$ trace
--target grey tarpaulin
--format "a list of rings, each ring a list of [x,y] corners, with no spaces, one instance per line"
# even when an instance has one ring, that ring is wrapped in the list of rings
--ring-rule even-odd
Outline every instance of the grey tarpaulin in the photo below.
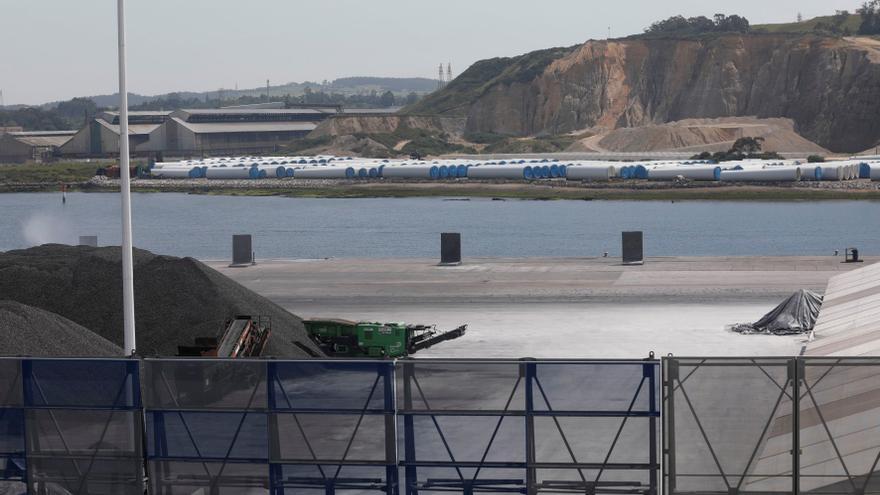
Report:
[[[738,324],[733,326],[732,330],[739,333],[757,333],[783,335],[804,333],[812,330],[816,322],[822,303],[822,296],[811,291],[802,289],[795,293],[763,317],[759,321],[752,324]]]

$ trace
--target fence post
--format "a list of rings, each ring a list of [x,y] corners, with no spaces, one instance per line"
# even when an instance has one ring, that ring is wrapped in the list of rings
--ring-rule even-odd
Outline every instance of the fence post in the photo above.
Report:
[[[799,435],[800,429],[800,382],[803,377],[803,360],[796,357],[789,360],[789,379],[792,384],[792,495],[799,495],[800,491],[799,481],[800,475],[800,439]]]
[[[649,495],[656,495],[658,492],[658,469],[659,471],[657,451],[658,450],[657,439],[657,409],[656,402],[657,398],[656,393],[656,365],[653,360],[654,356],[652,351],[647,363],[643,365],[644,376],[648,379],[649,387],[649,410],[650,414],[649,423],[649,462],[651,466],[649,473]]]
[[[32,477],[31,446],[31,436],[34,444],[38,443],[38,436],[31,433],[31,429],[28,424],[27,415],[27,408],[33,404],[31,393],[32,368],[30,360],[23,359],[19,361],[20,370],[20,377],[22,389],[22,418],[24,432],[25,468],[23,479],[26,484],[28,494],[33,493],[34,485],[34,481]]]
[[[664,392],[663,396],[664,404],[662,413],[664,418],[664,425],[662,442],[664,447],[664,489],[665,495],[673,495],[676,490],[675,422],[674,394],[675,392],[674,381],[679,378],[679,368],[677,360],[671,356],[663,357],[663,373],[662,380]]]
[[[397,452],[395,393],[395,365],[394,361],[383,362],[380,366],[380,372],[383,378],[384,400],[385,438],[386,462],[386,495],[397,495],[399,492],[399,474],[397,466],[398,459]]]
[[[412,464],[416,461],[415,455],[414,420],[412,415],[408,414],[413,409],[411,382],[414,373],[412,362],[403,361],[404,413],[404,437],[405,459],[406,464],[405,471],[405,482],[406,486],[405,491],[405,495],[418,495],[417,482],[418,481],[417,468]]]
[[[280,458],[280,453],[278,420],[276,412],[277,408],[277,401],[275,387],[277,381],[277,363],[270,360],[266,362],[266,372],[267,404],[268,408],[267,415],[268,460],[269,464],[269,491],[270,495],[284,495],[285,491],[283,485],[283,474],[281,465],[272,462]]]
[[[534,467],[536,461],[535,450],[534,398],[533,391],[533,384],[536,373],[536,364],[532,362],[521,365],[525,370],[525,418],[526,468],[526,481],[527,495],[537,495],[537,489],[536,470]]]

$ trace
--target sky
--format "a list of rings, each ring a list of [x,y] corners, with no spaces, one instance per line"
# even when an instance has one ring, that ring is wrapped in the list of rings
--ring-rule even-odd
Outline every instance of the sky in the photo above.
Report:
[[[212,91],[222,88],[247,88],[264,86],[267,78],[275,85],[290,82],[331,80],[348,76],[417,77],[436,78],[437,64],[450,62],[456,75],[477,60],[500,56],[512,56],[547,47],[576,45],[590,39],[606,39],[610,26],[612,37],[638,33],[654,21],[676,15],[711,17],[715,13],[745,15],[752,23],[793,22],[799,12],[806,18],[831,14],[838,9],[856,10],[859,0],[740,0],[736,2],[713,0],[622,0],[601,2],[590,0],[321,0],[312,2],[283,0],[126,0],[129,92],[151,95],[177,91]],[[5,104],[36,104],[82,96],[115,93],[118,86],[117,58],[116,0],[0,0],[0,84]]]

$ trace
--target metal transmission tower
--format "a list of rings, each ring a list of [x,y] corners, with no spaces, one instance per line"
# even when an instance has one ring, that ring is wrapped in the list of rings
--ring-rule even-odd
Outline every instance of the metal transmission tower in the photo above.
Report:
[[[451,82],[453,78],[452,76],[451,63],[450,61],[447,65],[446,78],[447,83]]]
[[[444,85],[444,71],[442,62],[439,66],[438,71],[438,89],[442,88]]]
[[[4,102],[3,93],[2,89],[0,89],[0,107],[1,107],[5,106]]]
[[[270,88],[270,81],[271,80],[267,79],[266,84],[267,91],[266,92],[266,102],[268,103],[270,100],[269,94]]]

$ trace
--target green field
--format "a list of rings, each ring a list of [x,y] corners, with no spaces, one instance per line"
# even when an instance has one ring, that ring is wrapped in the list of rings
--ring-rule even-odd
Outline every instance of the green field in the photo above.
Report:
[[[751,32],[778,33],[782,33],[803,34],[815,31],[818,24],[835,25],[837,21],[835,15],[828,15],[805,20],[801,22],[753,25],[751,28]],[[842,29],[846,29],[853,34],[857,33],[860,25],[862,21],[860,16],[855,14],[851,14],[838,26]]]
[[[96,171],[101,165],[95,163],[73,162],[56,162],[58,163],[42,164],[0,165],[0,184],[12,185],[17,184],[44,184],[48,186],[64,183],[75,183],[87,181],[94,176]]]

